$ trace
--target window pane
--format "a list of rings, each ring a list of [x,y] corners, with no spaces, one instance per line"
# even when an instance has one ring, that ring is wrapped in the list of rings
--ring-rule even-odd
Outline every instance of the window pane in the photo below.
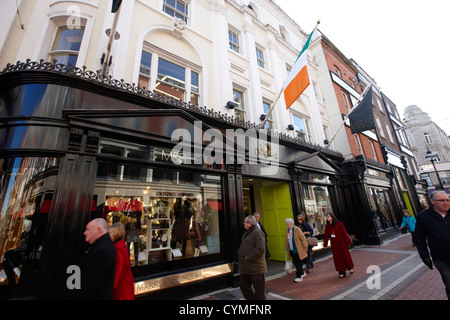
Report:
[[[198,81],[198,77],[199,77],[198,73],[192,72],[191,73],[191,91],[197,93],[199,92]]]
[[[42,254],[48,220],[59,168],[59,159],[46,157],[25,157],[23,158],[14,158],[0,159],[0,257],[9,263],[0,264],[0,270],[15,283],[17,275],[19,279],[18,286],[34,286],[35,278],[32,274],[38,271],[40,258]],[[0,277],[0,286],[6,285],[7,278]],[[14,271],[15,267],[21,272],[16,275]]]
[[[76,64],[78,57],[78,55],[74,54],[55,54],[51,56],[51,61],[56,60],[56,63],[63,64],[67,66],[72,66],[73,68]]]
[[[165,3],[173,8],[175,8],[175,0],[164,0]]]
[[[148,75],[150,74],[151,65],[151,61],[152,55],[149,53],[145,51],[142,51],[141,57],[140,72],[145,74]]]
[[[59,28],[52,50],[64,50],[79,51],[84,31],[84,29],[68,29],[67,27]]]
[[[176,5],[176,9],[182,13],[186,15],[187,13],[187,7],[185,3],[181,1],[177,1]]]
[[[175,85],[184,89],[185,85],[185,68],[179,66],[166,60],[160,58],[158,68],[158,79],[166,83]]]

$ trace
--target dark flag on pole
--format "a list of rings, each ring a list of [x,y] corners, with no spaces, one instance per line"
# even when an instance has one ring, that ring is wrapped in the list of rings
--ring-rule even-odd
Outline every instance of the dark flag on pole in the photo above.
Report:
[[[372,87],[370,87],[368,91],[356,108],[349,113],[348,117],[350,122],[350,126],[352,134],[362,132],[367,130],[376,129],[375,121],[373,112],[372,99]]]
[[[111,12],[113,13],[117,12],[121,4],[122,0],[113,0],[112,7],[112,8]]]

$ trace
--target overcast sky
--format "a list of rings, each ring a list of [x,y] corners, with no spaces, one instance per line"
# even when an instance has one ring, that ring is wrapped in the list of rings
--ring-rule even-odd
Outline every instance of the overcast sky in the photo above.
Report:
[[[410,105],[416,105],[429,114],[436,123],[450,136],[450,0],[337,0],[274,0],[308,35],[315,26],[317,19],[321,21],[319,28],[344,54],[348,58],[353,58],[377,83],[385,95],[395,103],[402,118],[404,109]]]

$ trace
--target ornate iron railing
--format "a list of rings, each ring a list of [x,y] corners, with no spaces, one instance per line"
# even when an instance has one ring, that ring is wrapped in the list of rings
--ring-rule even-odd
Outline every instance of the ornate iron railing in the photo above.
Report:
[[[203,107],[186,102],[152,91],[139,87],[134,83],[127,83],[124,79],[118,80],[109,75],[103,75],[100,70],[94,72],[89,70],[84,66],[81,68],[64,65],[59,63],[55,60],[52,62],[44,61],[42,58],[39,62],[28,59],[24,62],[18,61],[14,64],[8,63],[4,69],[0,72],[0,76],[7,73],[23,71],[44,71],[54,73],[88,81],[126,92],[160,102],[202,115],[205,115],[216,120],[221,121],[233,126],[260,131],[264,131],[267,135],[296,144],[300,146],[324,153],[334,157],[343,158],[342,154],[336,151],[325,148],[317,144],[308,143],[286,133],[276,132],[272,130],[261,128],[261,126],[253,122],[241,120],[231,115],[217,111],[211,108]]]

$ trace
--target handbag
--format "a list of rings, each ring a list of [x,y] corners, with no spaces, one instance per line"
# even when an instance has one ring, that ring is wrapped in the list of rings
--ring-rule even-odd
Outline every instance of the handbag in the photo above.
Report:
[[[313,247],[318,245],[318,239],[314,237],[309,237],[307,238],[306,238],[308,245]]]
[[[292,272],[293,266],[292,268],[293,263],[289,260],[288,261],[287,254],[286,252],[285,255],[285,270],[287,274],[293,273]]]

